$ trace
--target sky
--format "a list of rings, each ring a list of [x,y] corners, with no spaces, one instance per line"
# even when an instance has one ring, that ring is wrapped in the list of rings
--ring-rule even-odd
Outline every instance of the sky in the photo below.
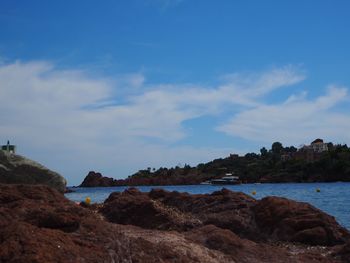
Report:
[[[273,142],[280,141],[284,146],[308,144],[317,137],[335,143],[350,143],[350,15],[350,2],[345,0],[284,0],[236,0],[139,0],[117,1],[76,0],[72,1],[0,0],[0,139],[4,144],[9,140],[16,145],[18,153],[39,162],[63,175],[68,181],[68,185],[79,185],[90,169],[112,178],[125,178],[139,170],[149,167],[169,167],[186,164],[195,165],[235,153],[259,152],[262,147],[270,148]]]

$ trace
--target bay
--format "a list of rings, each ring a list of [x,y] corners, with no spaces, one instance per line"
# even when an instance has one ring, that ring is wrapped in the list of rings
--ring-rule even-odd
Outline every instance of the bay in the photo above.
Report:
[[[327,213],[335,217],[338,222],[345,227],[350,230],[350,183],[337,182],[335,183],[290,183],[268,184],[261,184],[221,185],[185,185],[153,186],[141,186],[135,187],[143,192],[147,192],[154,188],[161,188],[170,191],[187,192],[191,194],[204,194],[213,192],[225,188],[230,190],[244,193],[252,196],[257,199],[260,199],[267,196],[275,196],[284,197],[298,201],[307,202]],[[92,188],[73,188],[74,192],[64,194],[69,199],[76,202],[84,201],[86,197],[89,197],[93,203],[101,203],[113,192],[121,192],[129,187],[94,187]],[[318,193],[317,189],[321,190]],[[253,192],[257,193],[254,196]]]

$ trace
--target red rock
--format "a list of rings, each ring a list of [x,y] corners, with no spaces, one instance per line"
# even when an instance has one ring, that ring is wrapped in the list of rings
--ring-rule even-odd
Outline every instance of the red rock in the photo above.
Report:
[[[336,256],[339,257],[345,262],[349,263],[350,261],[350,241],[349,241],[344,245],[342,246],[340,250],[336,253]]]
[[[274,197],[267,197],[260,200],[254,208],[256,222],[261,232],[261,235],[268,239],[273,240],[294,241],[312,245],[333,245],[345,242],[350,236],[349,232],[338,224],[333,217],[306,203],[289,200],[284,198]]]
[[[215,251],[211,252],[206,248],[188,241],[178,234],[162,232],[155,232],[147,233],[142,229],[108,223],[102,217],[67,200],[59,193],[47,187],[39,186],[0,185],[0,262],[43,262],[47,263],[54,262],[118,262],[122,263],[141,262],[149,263],[164,262],[214,262],[230,262],[229,257]],[[143,235],[148,235],[147,239]]]
[[[178,209],[172,207],[168,207],[159,201],[153,200],[145,193],[142,193],[135,188],[130,188],[121,193],[113,193],[108,197],[100,211],[110,222],[121,224],[129,224],[139,226],[145,228],[169,230],[185,230],[202,224],[199,220],[179,211]]]
[[[249,196],[224,189],[211,194],[191,195],[186,193],[170,192],[159,189],[152,190],[148,195],[133,189],[131,195],[126,192],[113,196],[114,204],[107,199],[103,212],[106,217],[113,222],[125,224],[132,224],[148,228],[166,229],[172,225],[173,229],[182,230],[190,228],[174,227],[180,225],[175,223],[172,216],[163,212],[173,209],[180,218],[181,214],[198,220],[203,225],[211,224],[224,229],[228,229],[241,237],[257,241],[265,240],[298,242],[310,245],[333,245],[344,242],[350,236],[349,232],[338,224],[334,218],[308,204],[297,202],[283,198],[271,197],[258,201]],[[193,228],[201,224],[192,224]]]
[[[202,221],[203,224],[212,224],[220,228],[229,229],[240,236],[255,239],[256,237],[257,228],[254,219],[254,214],[251,208],[255,205],[256,201],[255,199],[243,193],[232,192],[226,189],[222,189],[211,194],[206,194],[190,195],[186,193],[170,192],[162,190],[152,190],[149,194],[150,197],[163,203],[164,205],[176,208],[182,212],[191,214],[198,219]]]
[[[103,187],[114,186],[114,179],[112,178],[102,176],[100,173],[95,173],[94,171],[90,171],[83,181],[79,187]]]
[[[277,246],[272,244],[258,243],[245,239],[240,238],[231,231],[222,229],[211,225],[207,225],[185,233],[187,238],[191,241],[195,242],[213,250],[216,250],[230,256],[234,262],[246,263],[255,262],[264,262],[268,263],[273,262],[277,263],[278,262],[284,263],[285,262],[304,262],[302,263],[311,262],[338,262],[336,259],[325,256],[330,250],[326,248],[317,248],[311,251],[310,247],[297,247],[281,244]]]
[[[148,229],[127,225],[121,225],[107,222],[100,214],[96,213],[97,207],[86,209],[68,200],[58,192],[48,187],[40,186],[0,185],[0,262],[30,262],[34,263],[69,262],[90,262],[143,263],[174,262],[191,263],[268,262],[345,262],[349,250],[347,246],[340,247],[337,251],[327,247],[310,249],[306,246],[282,246],[278,243],[265,244],[241,238],[230,230],[211,225],[201,226],[194,226],[189,232],[179,228],[183,232]],[[123,193],[113,195],[107,203],[121,202],[125,204],[139,201],[142,204],[147,204],[147,209],[140,208],[138,216],[137,211],[133,211],[133,215],[140,220],[143,213],[154,213],[150,218],[156,217],[160,213],[160,223],[170,229],[181,224],[181,220],[177,216],[188,215],[177,208],[176,214],[170,214],[169,207],[159,200],[150,198],[149,194],[141,193],[133,188]],[[197,196],[192,201],[204,207],[209,204],[208,208],[214,209],[212,201],[235,200],[232,193],[224,191],[216,193],[210,197]],[[153,195],[164,196],[168,193],[153,192]],[[184,199],[190,200],[192,196],[184,195]],[[155,202],[159,202],[158,206],[151,207]],[[238,193],[237,197],[245,198]]]

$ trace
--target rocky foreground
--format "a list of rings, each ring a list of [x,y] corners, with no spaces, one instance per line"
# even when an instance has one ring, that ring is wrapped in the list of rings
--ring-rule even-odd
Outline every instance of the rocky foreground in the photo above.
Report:
[[[232,192],[224,189],[213,194],[195,195],[159,190],[153,190],[146,194],[132,188],[122,193],[112,193],[104,204],[92,205],[84,207],[66,199],[62,194],[46,186],[12,185],[0,185],[0,262],[134,262],[206,262],[210,263],[241,262],[350,262],[350,232],[338,225],[334,218],[308,204],[275,197],[268,197],[259,201],[242,193]]]

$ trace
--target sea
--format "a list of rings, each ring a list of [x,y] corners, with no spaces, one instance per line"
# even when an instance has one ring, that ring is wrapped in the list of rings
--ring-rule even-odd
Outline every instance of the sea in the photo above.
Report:
[[[334,183],[298,183],[258,184],[224,185],[185,185],[153,186],[141,186],[135,187],[144,192],[148,192],[152,189],[157,188],[161,188],[170,191],[186,192],[192,194],[202,194],[211,193],[225,188],[230,190],[244,193],[252,196],[258,200],[267,196],[273,196],[284,197],[298,201],[307,202],[327,213],[335,217],[341,225],[350,230],[350,183],[340,182]],[[75,192],[65,194],[68,199],[77,202],[83,201],[86,197],[90,197],[92,203],[101,203],[113,192],[121,192],[129,187],[109,187],[81,188],[77,188],[71,188]]]

